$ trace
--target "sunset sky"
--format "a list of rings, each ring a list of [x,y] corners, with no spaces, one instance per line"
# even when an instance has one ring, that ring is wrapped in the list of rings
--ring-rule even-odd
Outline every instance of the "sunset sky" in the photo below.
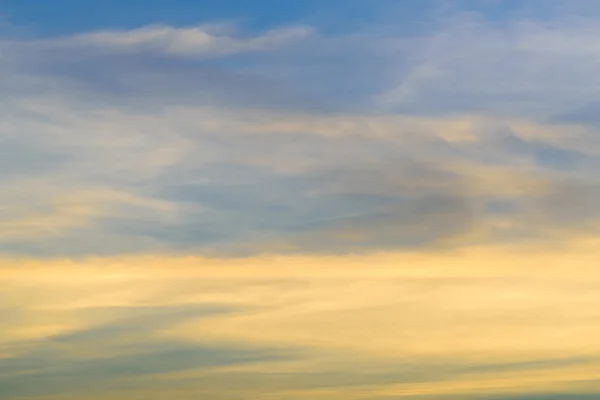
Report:
[[[600,2],[591,0],[0,0],[0,400],[591,400],[600,398]]]

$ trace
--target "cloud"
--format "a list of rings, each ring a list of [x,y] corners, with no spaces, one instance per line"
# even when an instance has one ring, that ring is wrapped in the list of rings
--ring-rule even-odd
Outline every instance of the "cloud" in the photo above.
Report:
[[[411,34],[390,25],[327,34],[310,27],[288,27],[249,34],[225,26],[146,26],[128,30],[101,30],[51,38],[3,37],[0,45],[0,138],[0,398],[40,397],[59,400],[119,398],[301,399],[486,398],[540,398],[547,393],[586,397],[597,390],[600,366],[598,244],[600,185],[600,128],[597,123],[597,7],[586,1],[560,2],[543,17],[529,13],[535,1],[504,17],[472,12],[441,12],[435,27]],[[482,2],[462,2],[477,9]]]
[[[421,247],[435,249],[504,242],[539,241],[552,245],[597,228],[598,219],[592,205],[597,197],[599,158],[598,128],[587,120],[561,117],[592,100],[593,20],[576,25],[569,20],[514,19],[495,24],[482,15],[457,13],[442,20],[436,31],[412,38],[392,31],[326,35],[309,28],[287,28],[250,35],[211,26],[191,27],[152,26],[126,31],[97,31],[56,38],[4,39],[0,45],[7,57],[0,68],[11,79],[3,81],[1,140],[4,152],[2,173],[1,251],[14,254],[67,255],[134,253],[159,250],[220,255],[288,252],[349,253]]]
[[[10,399],[28,395],[97,398],[143,396],[160,399],[167,393],[183,397],[196,395],[227,396],[236,399],[275,396],[292,399],[315,395],[323,399],[419,397],[478,398],[568,392],[593,393],[599,369],[597,335],[598,272],[596,268],[597,242],[573,244],[557,250],[490,247],[447,253],[412,252],[354,256],[283,256],[218,259],[194,257],[139,256],[66,260],[5,259],[0,266],[0,300],[6,311],[1,310],[0,375],[4,396]]]
[[[310,29],[302,27],[278,29],[268,32],[261,36],[244,38],[239,36],[228,35],[232,32],[219,32],[218,26],[177,28],[164,25],[156,25],[121,31],[99,31],[49,39],[41,39],[14,43],[9,42],[9,46],[23,46],[25,51],[76,51],[84,48],[88,51],[126,53],[147,52],[151,53],[156,52],[171,56],[185,57],[194,56],[219,56],[239,53],[269,50],[285,44],[290,41],[301,39],[310,33]]]
[[[292,357],[282,350],[219,346],[214,344],[200,345],[154,339],[153,335],[162,328],[181,320],[205,317],[213,313],[224,312],[216,307],[198,307],[186,309],[129,307],[130,308],[89,309],[85,311],[97,315],[105,314],[114,318],[122,313],[124,319],[94,327],[49,337],[41,341],[30,344],[30,349],[14,357],[3,357],[0,372],[0,382],[4,396],[14,397],[21,396],[88,393],[106,387],[118,387],[126,384],[120,380],[130,381],[140,377],[159,377],[164,374],[192,369],[196,371],[237,364],[265,362]],[[27,379],[27,384],[23,385],[23,379]]]
[[[476,13],[460,12],[448,17],[435,33],[422,39],[419,49],[409,55],[410,68],[401,70],[394,88],[386,91],[379,98],[381,104],[389,109],[405,112],[433,114],[473,112],[484,112],[497,115],[527,116],[539,119],[556,117],[572,108],[577,109],[594,102],[597,95],[595,70],[599,60],[596,49],[597,23],[592,14],[587,18],[580,14],[573,18],[570,14],[558,14],[546,19],[536,16],[521,15],[502,22],[493,22]]]

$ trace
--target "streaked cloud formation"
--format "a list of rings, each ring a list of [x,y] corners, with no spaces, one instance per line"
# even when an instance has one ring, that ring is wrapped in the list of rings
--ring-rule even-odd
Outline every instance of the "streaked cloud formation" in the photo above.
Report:
[[[413,9],[384,1],[369,7],[358,1],[350,1],[365,22],[345,11],[334,26],[319,19],[333,11],[308,1],[296,20],[273,16],[272,23],[253,26],[238,19],[201,19],[185,26],[157,20],[137,26],[98,25],[44,35],[11,20],[12,5],[0,34],[0,237],[0,279],[9,283],[0,287],[0,397],[10,399],[130,398],[291,399],[466,399],[594,398],[598,392],[596,265],[600,219],[600,127],[598,93],[598,6],[589,1],[555,2],[553,6],[533,0],[517,6],[510,2],[428,1]]]
[[[0,380],[8,397],[63,398],[197,397],[222,398],[304,398],[308,396],[325,399],[402,398],[512,398],[567,392],[594,393],[598,386],[598,274],[594,265],[598,255],[598,241],[580,240],[555,251],[515,247],[500,248],[480,247],[449,254],[402,253],[355,256],[285,256],[236,259],[211,259],[155,256],[87,259],[80,261],[25,261],[16,267],[9,259],[2,264],[3,337],[0,346],[4,368]]]

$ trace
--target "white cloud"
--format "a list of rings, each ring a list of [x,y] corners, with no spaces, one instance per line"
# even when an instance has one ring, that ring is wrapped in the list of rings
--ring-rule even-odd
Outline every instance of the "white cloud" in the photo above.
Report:
[[[270,31],[260,36],[246,37],[224,34],[216,31],[209,26],[178,28],[166,25],[156,25],[121,31],[100,31],[50,39],[42,39],[8,43],[13,46],[20,46],[29,51],[50,50],[74,51],[84,49],[87,53],[91,50],[121,53],[141,52],[156,53],[179,57],[202,56],[220,56],[240,53],[272,50],[289,42],[300,40],[311,34],[311,29],[304,27],[292,27]]]

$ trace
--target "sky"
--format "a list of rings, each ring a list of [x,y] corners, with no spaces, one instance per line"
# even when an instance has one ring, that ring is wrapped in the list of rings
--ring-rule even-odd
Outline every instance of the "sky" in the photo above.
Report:
[[[205,399],[210,400],[586,400],[600,397],[600,153],[600,4],[592,0],[257,0],[252,2],[237,0],[0,0],[0,399],[9,400]]]

